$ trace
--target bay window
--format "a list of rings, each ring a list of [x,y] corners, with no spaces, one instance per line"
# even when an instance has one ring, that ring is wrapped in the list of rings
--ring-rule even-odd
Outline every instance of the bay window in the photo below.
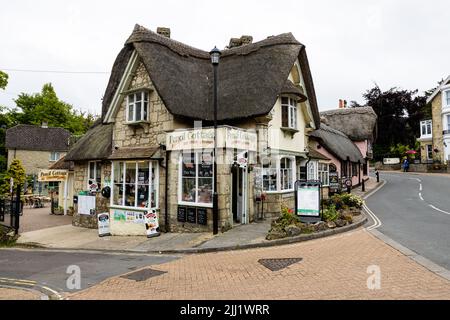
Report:
[[[445,94],[445,103],[446,107],[450,107],[450,90],[444,92]]]
[[[88,189],[93,189],[95,185],[96,192],[101,190],[101,162],[95,161],[90,161],[88,164]]]
[[[286,191],[290,191],[294,189],[295,175],[295,158],[291,157],[282,157],[277,160],[275,159],[267,163],[263,164],[262,172],[263,190],[269,192]]]
[[[128,123],[148,121],[148,99],[149,95],[147,91],[139,91],[141,92],[132,93],[128,95],[127,99],[127,103],[126,120]]]
[[[319,163],[318,166],[318,177],[323,186],[328,186],[329,184],[329,165],[324,163]]]
[[[113,183],[112,190],[112,205],[127,207],[142,208],[158,208],[158,163],[154,161],[120,161],[116,162],[113,162],[113,175],[112,179]]]
[[[204,151],[188,152],[183,153],[180,158],[180,182],[179,203],[192,205],[207,206],[212,206],[213,186],[213,158],[212,151],[202,150]]]

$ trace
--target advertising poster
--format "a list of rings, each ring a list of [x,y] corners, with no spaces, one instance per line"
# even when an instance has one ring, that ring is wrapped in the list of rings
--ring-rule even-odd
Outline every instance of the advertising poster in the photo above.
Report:
[[[108,236],[110,236],[110,220],[109,213],[105,212],[106,213],[100,213],[97,218],[98,220],[98,229],[99,237]]]
[[[297,189],[297,214],[303,216],[320,217],[320,188],[315,186],[304,186]]]
[[[155,237],[160,235],[159,228],[158,214],[157,214],[156,210],[149,210],[145,215],[145,221],[146,233],[148,238]]]
[[[335,192],[337,192],[338,191],[340,186],[338,173],[336,172],[330,172],[329,175],[329,185],[330,191]]]

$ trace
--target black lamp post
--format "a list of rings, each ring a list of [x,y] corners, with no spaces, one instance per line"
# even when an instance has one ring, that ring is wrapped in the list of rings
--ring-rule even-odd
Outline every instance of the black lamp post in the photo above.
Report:
[[[214,78],[214,87],[213,91],[214,95],[213,99],[214,107],[214,146],[213,157],[214,161],[213,168],[214,173],[213,182],[213,234],[217,234],[218,232],[219,215],[218,204],[217,178],[217,163],[216,158],[217,136],[217,107],[218,103],[217,94],[217,72],[221,51],[215,47],[210,52],[211,62],[213,66]]]

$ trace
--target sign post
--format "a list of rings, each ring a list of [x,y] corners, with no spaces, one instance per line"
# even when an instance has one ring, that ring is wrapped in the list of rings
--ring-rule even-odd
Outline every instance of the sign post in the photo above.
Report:
[[[150,209],[145,215],[145,223],[147,238],[156,237],[160,235],[159,227],[159,223],[157,211],[154,209]]]
[[[103,213],[98,214],[97,220],[98,222],[98,229],[99,237],[110,236],[110,220],[109,213],[107,212]]]
[[[300,180],[295,183],[295,212],[300,218],[304,222],[316,222],[321,220],[321,211],[322,189],[322,185],[320,181],[312,181]]]

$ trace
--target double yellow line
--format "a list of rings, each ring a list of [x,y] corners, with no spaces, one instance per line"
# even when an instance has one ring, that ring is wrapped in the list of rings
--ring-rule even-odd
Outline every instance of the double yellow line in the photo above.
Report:
[[[15,279],[7,278],[0,278],[0,284],[10,284],[26,286],[33,287],[37,285],[37,283],[36,281],[28,280]]]
[[[13,286],[32,288],[38,288],[40,292],[44,293],[45,294],[50,298],[50,296],[60,300],[64,298],[56,291],[46,286],[39,285],[36,281],[30,280],[17,279],[7,278],[1,278],[0,276],[0,285]]]

